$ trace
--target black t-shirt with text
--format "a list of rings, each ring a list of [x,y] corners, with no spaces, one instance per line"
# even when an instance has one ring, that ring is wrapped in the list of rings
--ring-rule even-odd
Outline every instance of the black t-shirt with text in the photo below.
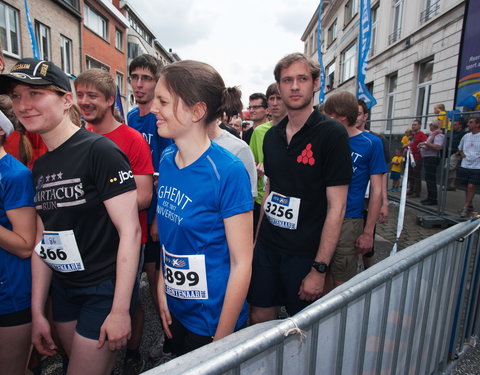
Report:
[[[128,159],[120,149],[108,138],[85,130],[80,129],[57,148],[39,158],[34,165],[33,174],[36,191],[35,200],[37,212],[40,216],[46,231],[60,232],[72,230],[84,265],[85,270],[70,272],[59,272],[54,270],[56,276],[65,287],[82,287],[91,286],[108,279],[115,278],[116,260],[119,241],[118,233],[107,212],[104,201],[136,188]]]

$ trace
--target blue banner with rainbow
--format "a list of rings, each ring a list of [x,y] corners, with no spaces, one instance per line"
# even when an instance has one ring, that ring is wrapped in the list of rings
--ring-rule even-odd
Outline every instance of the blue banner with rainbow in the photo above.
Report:
[[[480,21],[480,1],[467,0],[465,6],[466,6],[465,13],[464,25],[462,33],[462,41],[460,47],[457,78],[457,88],[455,102],[455,107],[466,107],[471,110],[480,110]]]

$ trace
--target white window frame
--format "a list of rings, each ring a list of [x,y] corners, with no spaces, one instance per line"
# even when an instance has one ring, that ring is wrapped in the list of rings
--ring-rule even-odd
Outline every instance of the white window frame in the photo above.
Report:
[[[330,85],[332,90],[335,86],[334,87],[335,81],[335,61],[333,61],[327,66],[325,70],[326,74],[326,85]]]
[[[84,25],[90,30],[104,39],[108,41],[108,20],[105,18],[93,8],[85,2],[84,7]]]
[[[432,63],[432,74],[433,72],[433,67],[434,59],[432,58],[418,64],[418,75],[416,93],[416,100],[415,111],[417,118],[421,118],[423,128],[426,129],[427,128],[429,108],[430,106],[430,97],[432,85],[433,80],[431,76],[429,81],[420,82],[422,75],[422,70],[428,63]]]
[[[335,19],[328,29],[327,32],[327,47],[329,46],[336,40],[337,36],[337,19]]]
[[[428,21],[437,15],[440,8],[440,0],[424,0],[424,10],[421,12],[420,17],[420,22],[423,23]]]
[[[73,47],[72,40],[62,35],[60,35],[60,47],[61,63],[61,67],[66,74],[73,74]]]
[[[387,77],[388,81],[387,103],[386,108],[386,118],[387,118],[385,130],[387,131],[391,131],[393,127],[393,120],[390,119],[394,117],[395,110],[395,106],[398,84],[398,72],[388,75]],[[393,80],[395,77],[395,87],[393,87]]]
[[[39,54],[41,60],[51,61],[51,43],[50,28],[42,23],[36,20],[35,23],[35,35]],[[45,45],[44,43],[45,40]]]
[[[116,73],[115,80],[116,84],[119,88],[120,95],[124,96],[124,74],[118,71],[116,71]]]
[[[369,56],[373,56],[374,55],[376,51],[378,23],[378,13],[379,7],[377,4],[377,6],[371,9],[371,43],[370,47]]]
[[[85,56],[86,60],[86,70],[94,68],[98,68],[103,69],[109,72],[110,71],[110,67],[107,65],[101,62],[90,56],[87,55]]]
[[[356,75],[356,71],[357,49],[357,42],[354,42],[341,53],[341,82],[344,82]]]
[[[358,0],[349,0],[345,3],[344,10],[344,25],[346,25],[354,18],[358,11]]]
[[[3,51],[6,55],[10,55],[14,57],[20,58],[21,48],[20,31],[19,16],[19,12],[18,10],[3,2],[0,2],[0,7],[4,7],[0,11],[3,12],[5,32],[5,40],[3,41],[0,40],[2,43]],[[12,21],[11,16],[13,16],[13,21],[16,25],[11,25]],[[17,52],[14,51],[14,45],[16,46]],[[12,37],[12,31],[15,35],[15,37]],[[12,39],[15,39],[15,43],[14,43]]]
[[[123,51],[123,32],[117,28],[115,28],[115,46],[118,50]]]
[[[403,16],[404,0],[393,0],[392,5],[392,16],[393,14],[392,32],[389,37],[389,44],[393,44],[401,38],[403,20]]]

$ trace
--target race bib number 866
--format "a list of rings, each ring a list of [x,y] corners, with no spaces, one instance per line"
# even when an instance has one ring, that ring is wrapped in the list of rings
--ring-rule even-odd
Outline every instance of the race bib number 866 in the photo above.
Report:
[[[41,242],[36,245],[35,250],[39,257],[54,270],[65,273],[84,270],[83,261],[72,230],[54,232],[52,231],[44,231]]]

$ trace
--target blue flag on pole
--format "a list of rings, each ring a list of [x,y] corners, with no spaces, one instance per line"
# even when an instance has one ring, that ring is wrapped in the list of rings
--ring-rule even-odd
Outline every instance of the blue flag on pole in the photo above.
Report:
[[[370,108],[377,104],[376,100],[366,87],[365,82],[368,60],[368,55],[370,50],[371,38],[371,6],[370,0],[360,0],[360,19],[359,42],[359,55],[358,60],[357,83],[357,97],[365,102],[368,108]]]
[[[323,103],[325,99],[325,70],[323,65],[321,47],[321,28],[322,6],[322,0],[320,0],[319,4],[318,13],[317,39],[317,46],[318,62],[320,66],[320,75],[319,98],[319,104]]]
[[[125,123],[125,118],[123,108],[120,92],[118,85],[117,84],[117,89],[115,101],[115,108],[118,110],[124,121]]]
[[[32,50],[33,57],[38,60],[40,60],[40,55],[37,44],[35,34],[33,29],[29,11],[27,0],[24,0],[26,18],[31,42]]]

